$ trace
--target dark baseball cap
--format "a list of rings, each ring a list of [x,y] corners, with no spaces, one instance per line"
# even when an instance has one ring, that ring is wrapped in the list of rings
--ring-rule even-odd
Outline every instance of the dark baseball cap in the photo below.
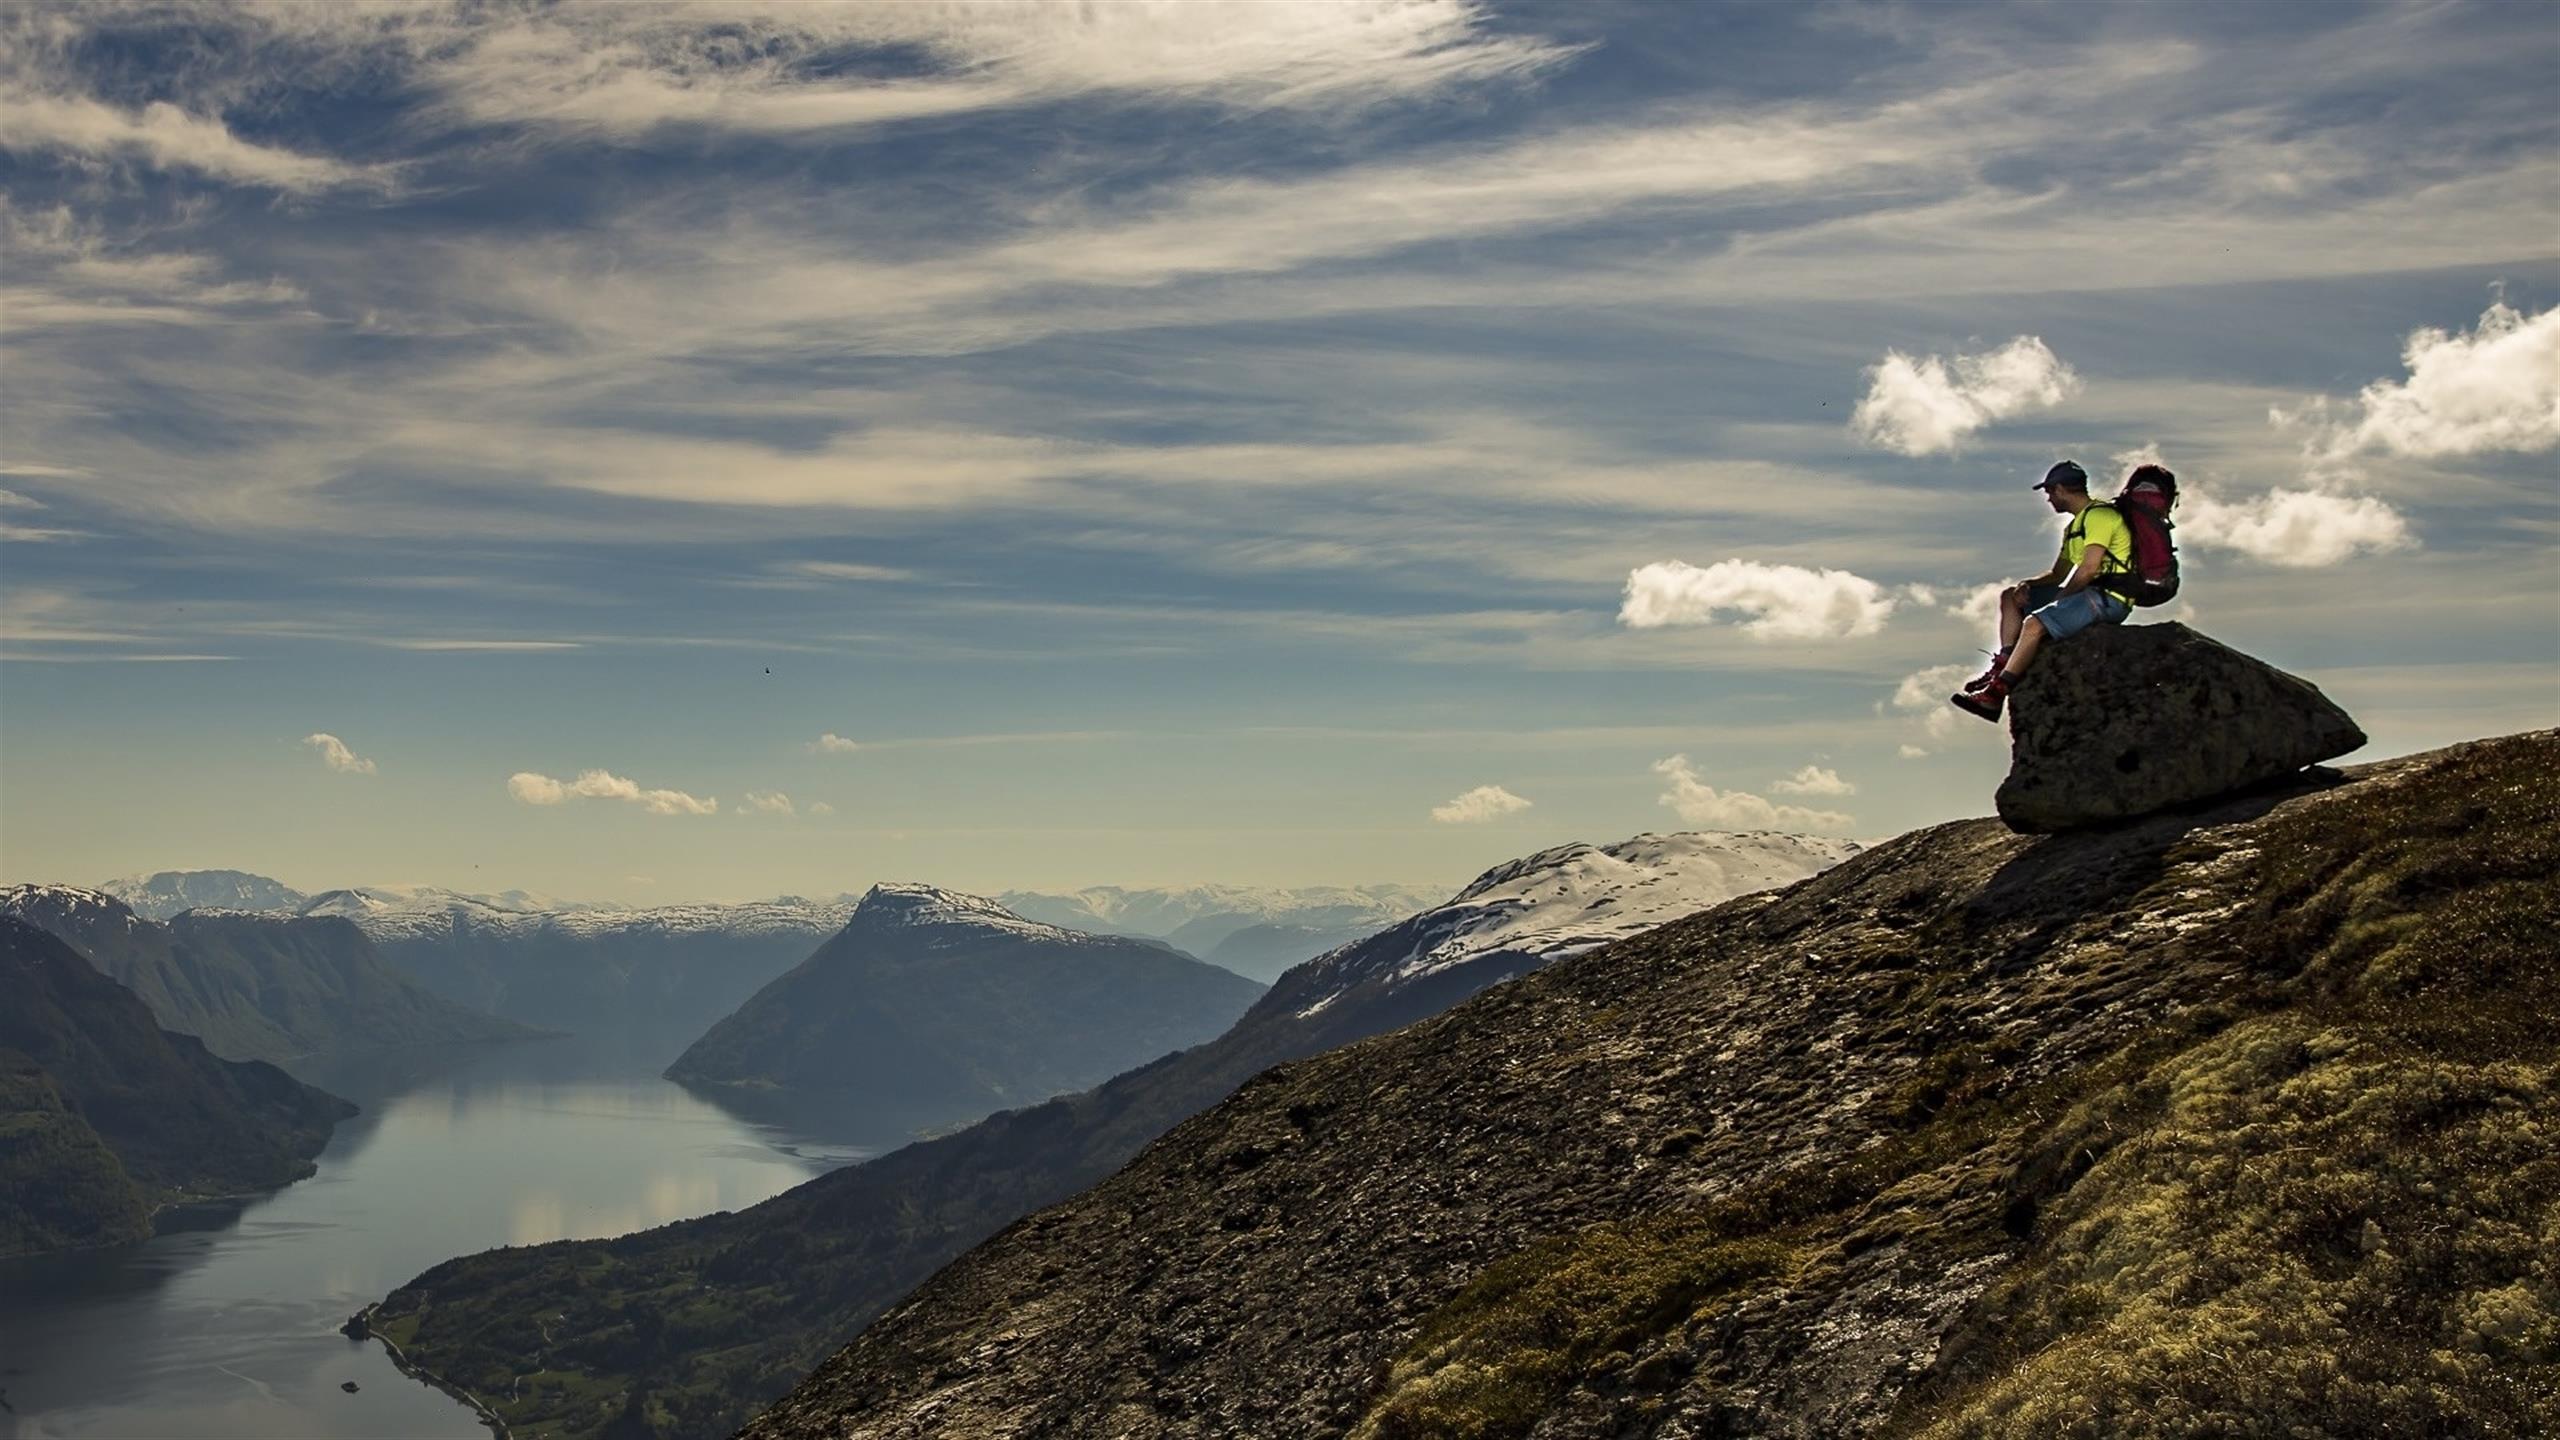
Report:
[[[2088,478],[2085,470],[2074,462],[2066,460],[2057,463],[2048,470],[2042,481],[2032,488],[2044,490],[2057,486],[2074,491],[2087,492]]]

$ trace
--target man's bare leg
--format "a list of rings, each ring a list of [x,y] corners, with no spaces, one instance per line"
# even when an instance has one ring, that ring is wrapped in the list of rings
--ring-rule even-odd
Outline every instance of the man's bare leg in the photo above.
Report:
[[[2024,603],[2026,597],[2023,588],[2014,586],[2003,589],[2000,596],[1999,642],[2001,651],[2006,652],[2013,650],[2017,644],[2025,616]]]
[[[2046,632],[2040,620],[2030,615],[2024,621],[2004,668],[2004,677],[2012,682],[2027,671]]]

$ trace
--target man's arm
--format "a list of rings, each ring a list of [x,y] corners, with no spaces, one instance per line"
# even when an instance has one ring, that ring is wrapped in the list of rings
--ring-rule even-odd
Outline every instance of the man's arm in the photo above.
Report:
[[[2062,581],[2069,571],[2058,552],[2052,567],[2042,575],[2019,581],[2009,587],[2012,591],[2021,595],[2032,586],[2053,585]]]
[[[2088,587],[2102,570],[2107,554],[2103,546],[2095,544],[2085,546],[2079,563],[2069,571],[2068,577],[2062,581],[2060,594],[2067,595],[2076,593]],[[2063,567],[2057,562],[2056,573],[2060,573]]]

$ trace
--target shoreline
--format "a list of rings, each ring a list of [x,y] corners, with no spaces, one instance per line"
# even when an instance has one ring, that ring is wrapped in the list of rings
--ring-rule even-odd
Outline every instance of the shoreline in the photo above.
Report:
[[[370,1320],[380,1303],[374,1301],[350,1317],[340,1330],[351,1339],[371,1339],[380,1343],[401,1373],[448,1395],[472,1410],[479,1421],[490,1429],[498,1440],[511,1440],[511,1431],[496,1411],[474,1394],[412,1361],[397,1343],[371,1327]]]

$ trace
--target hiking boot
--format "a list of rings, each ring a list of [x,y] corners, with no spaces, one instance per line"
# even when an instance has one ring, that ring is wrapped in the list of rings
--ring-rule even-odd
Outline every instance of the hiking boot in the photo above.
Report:
[[[1976,694],[1986,689],[2001,677],[2010,652],[2005,650],[1993,654],[1986,672],[1962,685],[1963,693]]]
[[[2002,677],[1995,675],[1988,684],[1977,691],[1969,688],[1949,697],[1953,705],[1987,721],[1997,722],[2001,718],[2008,689]]]

